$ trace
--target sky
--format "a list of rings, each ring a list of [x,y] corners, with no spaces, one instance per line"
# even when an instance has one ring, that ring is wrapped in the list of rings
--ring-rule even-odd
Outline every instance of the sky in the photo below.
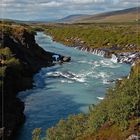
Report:
[[[140,0],[1,0],[0,3],[0,18],[4,18],[22,20],[32,20],[30,21],[37,20],[48,20],[59,19],[69,15],[78,14],[87,14],[91,15],[104,12],[118,10],[125,9],[133,7],[140,6]]]

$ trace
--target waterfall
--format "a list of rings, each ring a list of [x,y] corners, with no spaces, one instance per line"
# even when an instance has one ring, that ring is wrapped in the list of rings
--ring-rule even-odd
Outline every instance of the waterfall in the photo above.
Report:
[[[106,53],[106,51],[100,49],[96,49],[84,47],[80,46],[77,46],[73,48],[78,49],[79,49],[79,50],[91,53],[95,55],[101,56],[104,57]]]
[[[113,54],[112,55],[112,59],[111,57],[112,62],[117,63],[117,62],[122,63],[127,63],[132,65],[136,64],[135,63],[134,64],[135,60],[140,58],[140,53],[138,52],[129,52],[124,53],[117,53],[117,55]],[[108,50],[109,49],[97,49],[85,47],[80,46],[76,46],[75,48],[80,50],[83,51],[91,53],[95,55],[101,56],[104,57],[110,58],[110,54]]]
[[[115,63],[119,62],[118,61],[118,59],[116,55],[114,54],[112,54],[111,62],[112,61]]]
[[[92,51],[92,54],[94,54],[99,56],[103,56],[104,58],[105,52],[106,51],[95,49]]]

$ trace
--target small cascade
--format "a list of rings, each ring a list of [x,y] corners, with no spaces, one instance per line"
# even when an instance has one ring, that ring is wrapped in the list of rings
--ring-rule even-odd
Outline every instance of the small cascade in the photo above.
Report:
[[[86,47],[85,52],[88,52],[88,49]]]
[[[77,49],[78,49],[82,51],[92,53],[92,54],[108,58],[111,58],[111,61],[115,63],[125,63],[133,65],[136,63],[134,63],[135,61],[136,60],[140,58],[140,53],[138,52],[131,52],[127,53],[126,51],[126,53],[122,53],[112,54],[106,49],[97,49],[86,47],[78,46],[74,48]]]
[[[79,50],[91,53],[95,55],[101,56],[104,57],[106,53],[106,51],[99,49],[88,48],[88,47],[77,46],[73,48],[78,49],[79,49]]]
[[[105,51],[99,49],[95,49],[92,51],[92,55],[93,54],[104,57],[105,53]]]
[[[111,62],[112,60],[112,62],[117,63],[118,61],[118,57],[114,54],[112,54]]]
[[[89,51],[91,54],[93,51],[92,47]]]
[[[79,50],[91,53],[95,55],[102,56],[102,57],[111,58],[112,62],[117,63],[117,62],[122,63],[127,63],[132,65],[136,64],[133,62],[136,62],[134,61],[140,58],[140,53],[138,52],[132,52],[126,53],[128,52],[124,53],[117,53],[117,55],[113,54],[112,54],[106,49],[95,49],[87,47],[77,46],[73,48],[78,49],[79,49]],[[112,56],[112,57],[109,56],[113,55]]]
[[[119,53],[118,56],[118,62],[123,63],[127,63],[133,65],[136,63],[134,62],[140,58],[140,53],[138,52],[130,52],[128,53]]]

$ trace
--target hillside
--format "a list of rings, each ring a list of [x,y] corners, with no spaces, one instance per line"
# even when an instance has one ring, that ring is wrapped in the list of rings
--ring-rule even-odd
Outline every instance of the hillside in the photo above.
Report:
[[[55,22],[70,22],[78,19],[81,18],[87,17],[88,15],[81,14],[77,14],[75,15],[70,15],[61,19],[60,19]]]
[[[46,29],[46,32],[52,36],[56,41],[61,42],[66,45],[74,47],[78,47],[76,46],[87,48],[88,50],[92,48],[93,49],[107,49],[114,53],[125,52],[133,52],[140,51],[140,40],[139,36],[140,26],[131,25],[127,24],[120,24],[116,25],[108,24],[85,24],[87,25],[79,24],[73,25],[75,24],[71,25],[63,25],[47,26],[45,27],[44,25],[44,29]]]
[[[71,18],[71,20],[67,20],[71,23],[91,23],[95,22],[98,23],[102,22],[100,23],[105,22],[134,22],[140,19],[140,13],[139,15],[140,7],[134,7],[136,8],[131,8],[122,10],[114,11],[98,14],[93,15],[89,16],[89,15],[82,17],[84,16],[79,16],[75,18]]]

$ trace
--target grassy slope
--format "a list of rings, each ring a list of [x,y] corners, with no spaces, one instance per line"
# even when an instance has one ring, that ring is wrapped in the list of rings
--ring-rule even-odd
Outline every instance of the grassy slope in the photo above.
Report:
[[[114,15],[101,18],[102,19],[95,19],[89,18],[81,20],[75,21],[76,22],[81,22],[86,23],[86,22],[90,23],[95,22],[99,23],[102,22],[135,22],[137,18],[138,20],[139,17],[135,14],[137,13],[127,13],[129,14],[115,15],[114,17]]]
[[[46,27],[46,32],[50,34],[54,37],[54,39],[67,45],[74,46],[79,46],[79,45],[88,47],[97,48],[112,48],[113,45],[117,46],[117,49],[113,51],[116,52],[121,52],[136,51],[140,51],[140,26],[136,24],[88,24],[84,25],[82,24],[79,24],[75,25],[62,25],[50,26]],[[76,38],[80,39],[79,40],[84,42],[85,43],[80,43],[77,41],[75,41]],[[130,44],[134,44],[135,46],[133,47],[129,47]]]
[[[139,13],[140,7],[135,7],[137,8],[132,8],[123,10],[110,12],[98,14],[93,15],[84,17],[80,17],[76,19],[71,20],[72,23],[90,23],[97,22],[95,23],[110,22],[115,22],[113,23],[120,22],[134,22],[139,19],[140,19],[140,15]]]

